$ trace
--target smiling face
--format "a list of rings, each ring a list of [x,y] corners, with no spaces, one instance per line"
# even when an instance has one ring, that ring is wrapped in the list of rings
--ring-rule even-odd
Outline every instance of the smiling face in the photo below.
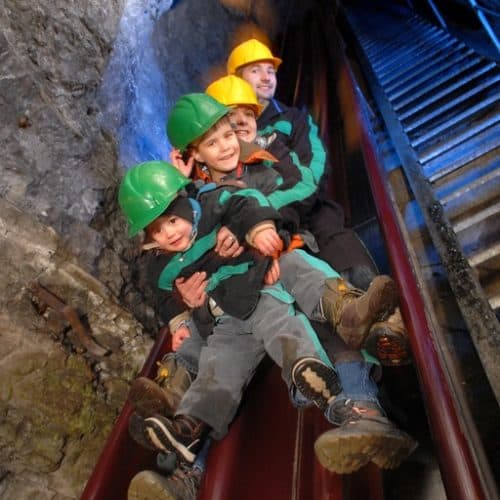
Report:
[[[276,89],[277,81],[275,68],[272,62],[262,61],[264,62],[255,62],[242,67],[238,71],[239,76],[251,84],[261,104],[266,105],[274,96]]]
[[[252,108],[242,105],[231,108],[228,115],[230,123],[238,138],[246,142],[252,142],[255,140],[257,133],[257,124],[255,114]]]
[[[222,177],[237,168],[240,154],[240,146],[236,134],[227,118],[223,118],[203,136],[199,142],[193,146],[192,150],[195,160],[206,165],[211,174],[212,180],[216,182],[220,181]]]
[[[160,249],[169,252],[182,252],[186,250],[190,247],[192,235],[192,223],[185,219],[174,214],[170,215],[166,214],[157,218],[151,225],[148,232],[153,240],[158,244]]]

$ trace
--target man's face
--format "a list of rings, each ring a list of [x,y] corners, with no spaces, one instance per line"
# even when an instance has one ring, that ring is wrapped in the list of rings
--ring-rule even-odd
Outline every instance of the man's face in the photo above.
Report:
[[[240,69],[238,73],[242,78],[251,84],[260,102],[265,105],[273,98],[275,93],[277,84],[276,71],[272,63],[264,61],[249,64]]]
[[[217,182],[226,174],[231,172],[237,168],[240,152],[240,147],[235,133],[231,126],[229,120],[225,120],[215,127],[205,135],[195,148],[193,155],[196,161],[205,164],[210,172],[213,181]]]
[[[155,225],[151,235],[153,240],[157,243],[162,250],[169,252],[181,252],[187,250],[191,244],[192,226],[191,222],[183,218],[176,215],[165,215],[160,217],[155,221]]]
[[[257,124],[255,114],[252,108],[245,106],[237,106],[230,109],[229,116],[230,123],[238,138],[246,142],[253,142],[257,134]]]

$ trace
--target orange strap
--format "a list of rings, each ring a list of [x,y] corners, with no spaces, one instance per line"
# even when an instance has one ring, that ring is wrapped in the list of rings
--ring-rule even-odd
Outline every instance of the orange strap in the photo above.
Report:
[[[287,253],[299,248],[302,248],[305,244],[302,238],[299,234],[296,234],[292,235],[291,240],[287,248],[285,249],[280,249],[279,251],[272,255],[273,258],[278,259],[282,254]]]

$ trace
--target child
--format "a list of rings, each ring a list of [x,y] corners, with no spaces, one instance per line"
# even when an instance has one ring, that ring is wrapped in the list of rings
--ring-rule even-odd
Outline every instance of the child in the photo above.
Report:
[[[352,440],[364,446],[364,451],[357,450],[348,456],[334,453],[323,461],[330,469],[342,472],[354,470],[373,459],[380,464],[398,462],[406,455],[411,447],[408,443],[409,437],[396,429],[381,413],[377,404],[376,391],[367,381],[369,370],[354,363],[345,363],[349,388],[343,388],[346,393],[352,390],[356,391],[356,401],[347,397],[341,401],[342,417],[336,418],[330,410],[329,418],[336,422],[351,423],[347,415],[363,415],[364,422],[348,429],[336,428],[326,441],[325,446],[333,450],[343,439]],[[227,112],[227,108],[198,95],[190,95],[181,99],[175,107],[176,111],[184,113],[191,118],[190,123],[197,126],[175,128],[175,134],[168,133],[173,145],[185,150],[188,145],[192,147],[195,158],[212,168],[216,177],[235,168],[238,161],[239,151],[238,144],[229,125],[221,119]],[[341,313],[341,321],[335,325],[343,328],[360,329],[366,331],[375,318],[383,312],[387,312],[393,306],[383,301],[391,295],[390,289],[393,283],[386,290],[387,278],[379,278],[372,290],[379,290],[375,293],[368,293],[364,300],[352,300],[348,307],[338,307],[341,302],[337,300],[340,294],[335,286],[335,306],[331,308],[332,313],[337,308]],[[188,421],[182,416],[172,421],[159,417],[145,420],[148,432],[159,446],[179,448],[192,459],[181,440],[191,440],[194,431],[201,432],[204,427],[199,421]],[[194,118],[191,112],[205,110],[205,115]],[[309,290],[308,299],[311,299],[311,291],[322,281],[317,279]],[[209,339],[209,346],[220,341],[212,335]],[[213,111],[211,120],[207,120],[207,105]],[[178,413],[183,414],[186,396],[181,403]],[[224,322],[219,317],[218,325],[224,332]],[[223,434],[229,422],[226,416],[222,430]],[[380,426],[375,433],[369,431],[370,426]],[[285,263],[294,253],[285,255],[282,259]],[[352,433],[354,428],[362,429],[361,434]],[[204,106],[195,106],[200,98],[203,102]],[[351,401],[349,409],[345,407],[345,401]],[[187,432],[187,437],[182,435],[183,425]],[[218,427],[221,432],[221,425],[216,423],[212,428]],[[199,390],[198,399],[205,393]],[[213,418],[205,415],[205,421]],[[364,308],[365,316],[360,313]],[[305,387],[306,396],[310,395]],[[301,279],[296,283],[303,284]],[[335,319],[333,313],[330,319]],[[343,322],[349,316],[349,321]],[[363,303],[365,307],[358,307]],[[283,277],[289,274],[284,272]]]
[[[275,208],[280,208],[280,204],[284,199],[290,207],[298,208],[299,226],[307,225],[307,216],[304,215],[316,199],[318,187],[307,174],[311,175],[311,170],[301,165],[297,158],[282,142],[275,133],[265,139],[257,134],[257,118],[262,111],[263,106],[257,101],[257,97],[251,85],[244,80],[234,75],[229,75],[216,80],[207,87],[206,93],[230,108],[228,116],[236,135],[244,141],[266,146],[267,150],[281,160],[272,166],[284,180],[280,187],[271,188],[275,194],[268,195],[269,186],[255,178],[257,174],[252,174],[253,166],[245,171],[233,172],[229,178],[244,180],[248,186],[262,190],[268,197]],[[378,358],[383,365],[392,366],[407,364],[410,358],[406,330],[400,316],[396,323],[394,314],[390,322],[378,323],[372,327],[367,339],[342,337],[348,347],[355,350],[365,348],[372,355]],[[285,194],[282,186],[289,186]],[[297,182],[297,171],[301,171]],[[277,197],[277,202],[273,203],[273,197]]]

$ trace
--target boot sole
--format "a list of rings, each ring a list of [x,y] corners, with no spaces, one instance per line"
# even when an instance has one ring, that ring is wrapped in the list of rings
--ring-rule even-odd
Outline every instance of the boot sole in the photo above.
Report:
[[[340,474],[349,474],[359,469],[369,463],[379,450],[380,446],[380,440],[379,436],[371,435],[347,435],[333,434],[329,431],[318,437],[314,445],[314,448],[316,456],[323,467],[330,471]]]
[[[411,359],[408,341],[406,337],[394,332],[387,328],[371,331],[362,347],[370,354],[376,357],[383,366],[403,366],[411,363]]]
[[[153,445],[158,449],[162,451],[172,451],[176,453],[179,459],[186,463],[191,464],[195,461],[196,455],[190,451],[188,447],[178,441],[168,428],[161,420],[151,416],[144,421],[146,435]],[[196,445],[200,440],[194,440],[191,444],[191,446]]]
[[[402,461],[410,455],[418,444],[408,435],[402,431],[396,430],[392,432],[369,432],[363,431],[359,432],[355,430],[351,433],[334,430],[325,433],[317,439],[314,446],[316,455],[322,465],[329,470],[341,474],[354,472],[371,461],[382,469],[392,469],[398,467]]]
[[[127,496],[127,500],[176,500],[176,496],[168,491],[168,486],[162,476],[152,471],[145,470],[135,475],[129,485]]]
[[[317,359],[312,357],[306,357],[298,361],[293,367],[291,375],[293,382],[305,398],[309,399],[313,402],[324,412],[335,398],[337,394],[341,392],[341,385],[335,370]]]
[[[136,413],[145,418],[152,416],[156,414],[163,415],[170,417],[174,416],[175,410],[171,406],[165,394],[164,390],[153,381],[144,377],[140,377],[132,383],[129,393],[129,399]]]
[[[372,462],[380,468],[383,469],[392,469],[396,468],[417,448],[418,444],[412,437],[402,431],[397,431],[391,438],[387,437],[384,440],[382,449],[372,458]]]

